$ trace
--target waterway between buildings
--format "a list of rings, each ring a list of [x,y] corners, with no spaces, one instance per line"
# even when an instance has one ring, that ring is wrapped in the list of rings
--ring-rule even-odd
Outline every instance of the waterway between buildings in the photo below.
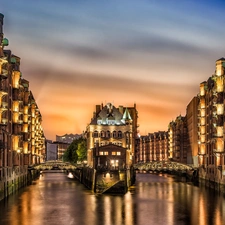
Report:
[[[189,183],[179,181],[176,177],[169,175],[141,174],[137,174],[136,182],[125,195],[100,195],[93,193],[77,181],[69,178],[63,173],[45,173],[31,185],[26,187],[4,200],[0,202],[0,224],[3,225],[159,225],[225,225],[225,197],[210,189],[203,187],[199,187]]]

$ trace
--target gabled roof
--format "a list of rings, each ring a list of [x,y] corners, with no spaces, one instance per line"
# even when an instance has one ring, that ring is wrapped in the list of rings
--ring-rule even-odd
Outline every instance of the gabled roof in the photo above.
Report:
[[[98,147],[100,151],[101,150],[108,149],[109,148],[113,148],[122,150],[126,150],[128,149],[121,146],[110,143],[109,144],[101,146]]]

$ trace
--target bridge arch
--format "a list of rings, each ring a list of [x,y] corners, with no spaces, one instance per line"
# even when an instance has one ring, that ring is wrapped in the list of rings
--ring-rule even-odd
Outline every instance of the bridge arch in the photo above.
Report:
[[[185,173],[189,172],[194,171],[194,168],[188,165],[176,162],[166,161],[151,161],[153,162],[141,163],[134,164],[134,168],[139,171],[143,171],[162,172],[180,172]]]

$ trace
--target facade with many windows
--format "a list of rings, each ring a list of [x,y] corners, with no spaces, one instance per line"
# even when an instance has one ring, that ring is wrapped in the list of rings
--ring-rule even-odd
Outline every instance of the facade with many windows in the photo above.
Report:
[[[45,158],[45,138],[41,124],[42,120],[42,117],[36,102],[30,89],[29,88],[29,82],[22,78],[22,74],[20,70],[20,58],[12,53],[10,50],[5,50],[5,47],[8,46],[8,40],[3,37],[3,15],[0,13],[0,189],[4,191],[0,193],[0,199],[10,194],[25,182],[29,165],[37,164],[43,162]]]
[[[186,116],[182,116],[180,115],[174,120],[176,121],[171,121],[169,124],[168,130],[169,140],[169,149],[168,158],[173,161],[186,164],[187,162],[188,139],[188,135],[187,124]]]
[[[141,136],[140,139],[139,159],[139,162],[144,162],[160,161],[164,161],[168,160],[168,132],[164,131],[158,131],[160,132],[149,133],[149,134],[145,136]]]
[[[135,160],[134,156],[135,148],[135,141],[137,137],[137,120],[138,116],[135,104],[134,107],[126,107],[120,106],[117,108],[110,103],[109,103],[104,106],[102,105],[96,105],[96,109],[94,113],[90,123],[87,127],[86,131],[87,139],[87,162],[89,166],[93,167],[93,159],[94,161],[93,154],[93,149],[98,143],[99,147],[113,144],[113,145],[121,147],[126,151],[126,160],[125,165],[130,166]]]
[[[222,58],[216,61],[216,69],[214,74],[206,81],[200,84],[199,100],[198,123],[198,143],[199,147],[198,149],[199,163],[201,167],[200,172],[200,177],[206,180],[213,181],[220,183],[225,183],[225,152],[224,147],[225,133],[224,135],[225,125],[224,120],[225,114],[224,110],[225,100],[225,58]]]
[[[186,110],[187,128],[188,132],[187,145],[187,164],[196,167],[198,167],[198,101],[199,103],[198,98],[196,95],[189,103],[187,106]]]

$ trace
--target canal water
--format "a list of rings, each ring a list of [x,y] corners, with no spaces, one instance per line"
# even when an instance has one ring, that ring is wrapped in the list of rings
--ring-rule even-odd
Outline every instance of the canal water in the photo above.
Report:
[[[225,225],[225,198],[212,190],[201,187],[195,186],[190,183],[182,182],[170,175],[141,174],[137,174],[136,184],[124,195],[98,195],[93,193],[77,181],[69,178],[64,173],[46,173],[30,186],[26,187],[22,190],[6,199],[0,202],[0,225]]]

